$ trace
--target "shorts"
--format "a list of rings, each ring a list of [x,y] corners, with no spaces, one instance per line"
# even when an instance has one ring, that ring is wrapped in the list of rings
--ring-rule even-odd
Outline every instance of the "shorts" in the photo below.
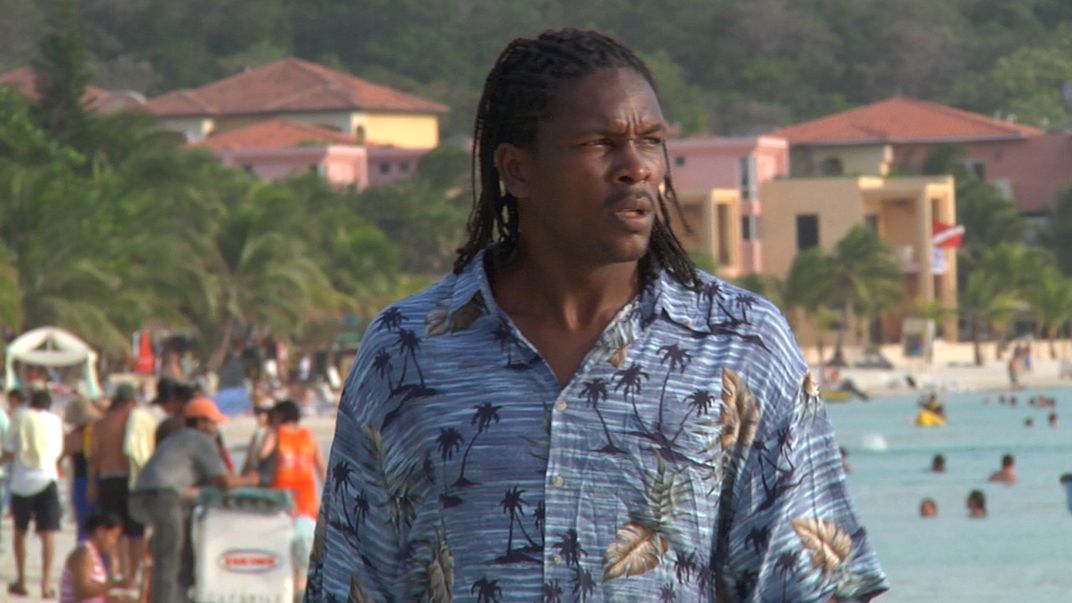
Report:
[[[58,491],[57,482],[53,481],[44,489],[36,494],[27,496],[12,494],[11,499],[11,505],[16,531],[23,532],[28,530],[31,518],[35,520],[35,531],[39,533],[56,531],[60,530],[60,523],[62,512]]]
[[[145,526],[131,518],[129,511],[129,502],[130,494],[127,476],[116,476],[112,477],[102,477],[98,479],[98,504],[101,511],[114,514],[122,520],[123,528],[123,535],[132,538],[143,538],[145,533]]]
[[[313,543],[315,536],[316,520],[303,515],[298,515],[294,521],[294,536],[291,546],[292,561],[294,569],[300,572],[304,572],[308,569]]]

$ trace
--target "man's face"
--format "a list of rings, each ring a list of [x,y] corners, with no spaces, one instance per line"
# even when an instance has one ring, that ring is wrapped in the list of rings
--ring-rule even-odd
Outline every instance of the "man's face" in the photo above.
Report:
[[[639,260],[647,251],[657,203],[658,189],[667,171],[663,149],[666,126],[655,92],[643,77],[631,69],[609,69],[596,72],[578,80],[562,84],[548,106],[549,119],[538,124],[535,144],[519,153],[517,163],[500,166],[500,170],[520,175],[520,179],[505,177],[511,193],[518,198],[522,246],[535,255],[556,255],[569,263],[592,267]]]

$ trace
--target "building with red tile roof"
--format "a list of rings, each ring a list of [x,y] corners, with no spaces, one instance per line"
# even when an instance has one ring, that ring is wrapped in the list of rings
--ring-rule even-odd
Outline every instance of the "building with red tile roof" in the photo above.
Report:
[[[929,102],[898,96],[858,108],[775,130],[769,134],[789,140],[791,175],[803,177],[845,175],[888,175],[895,167],[918,167],[935,145],[956,144],[964,148],[967,166],[1015,201],[1021,213],[1027,215],[1043,214],[1055,201],[1057,192],[1072,179],[1072,140],[1067,133],[1049,133],[1037,128]]]
[[[130,91],[112,91],[88,84],[82,98],[83,105],[88,109],[105,113],[117,110],[132,108],[144,104],[146,100],[140,94]],[[22,96],[34,101],[39,100],[40,96],[37,87],[37,75],[33,67],[23,67],[0,75],[0,86],[8,87]]]
[[[434,148],[438,143],[438,115],[450,111],[447,106],[364,80],[348,74],[295,58],[287,58],[193,89],[172,91],[150,100],[146,108],[161,118],[167,128],[183,133],[189,141],[194,141],[260,120],[276,117],[333,129],[354,137],[361,144],[366,142],[405,148]]]
[[[415,173],[420,160],[429,149],[410,149],[359,144],[355,137],[333,129],[277,118],[273,118],[217,134],[187,146],[211,150],[223,164],[242,169],[264,180],[275,180],[309,172],[315,173],[337,186],[353,186],[358,190],[410,177]]]

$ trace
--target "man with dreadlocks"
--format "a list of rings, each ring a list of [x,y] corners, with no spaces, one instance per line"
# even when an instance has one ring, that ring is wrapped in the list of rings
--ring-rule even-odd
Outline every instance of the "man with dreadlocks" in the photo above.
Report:
[[[866,601],[888,586],[848,496],[841,458],[817,389],[782,316],[772,304],[697,270],[671,231],[668,205],[676,202],[665,149],[667,130],[651,75],[641,61],[620,43],[597,32],[562,30],[514,41],[502,52],[487,78],[475,123],[475,207],[453,273],[431,288],[384,310],[369,329],[343,394],[305,596],[312,601],[756,601]]]

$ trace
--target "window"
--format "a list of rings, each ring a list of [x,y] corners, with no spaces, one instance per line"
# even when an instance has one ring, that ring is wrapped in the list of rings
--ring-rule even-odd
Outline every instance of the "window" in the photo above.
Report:
[[[878,214],[865,214],[865,225],[872,231],[878,233]]]
[[[741,200],[747,201],[754,200],[757,196],[757,165],[755,156],[741,156],[738,161],[740,181]]]
[[[402,173],[409,173],[410,169],[410,163],[408,162],[400,162],[399,166]]]
[[[759,241],[761,236],[760,221],[760,216],[741,216],[741,224],[742,240],[747,241]]]
[[[826,176],[833,176],[842,175],[844,171],[843,165],[841,159],[837,157],[829,157],[820,162],[820,174]]]
[[[355,137],[357,145],[364,145],[366,138],[366,131],[364,126],[358,126],[355,130]]]
[[[817,214],[799,214],[796,216],[797,238],[797,246],[799,252],[819,245],[819,226]]]
[[[969,159],[963,162],[965,167],[979,178],[985,181],[986,177],[986,166],[985,162],[979,160]]]
[[[251,174],[255,174],[254,166],[251,164],[243,164],[242,167],[246,173]]]
[[[379,172],[382,174],[389,174],[391,171],[391,167],[390,163],[386,162],[379,163]]]

